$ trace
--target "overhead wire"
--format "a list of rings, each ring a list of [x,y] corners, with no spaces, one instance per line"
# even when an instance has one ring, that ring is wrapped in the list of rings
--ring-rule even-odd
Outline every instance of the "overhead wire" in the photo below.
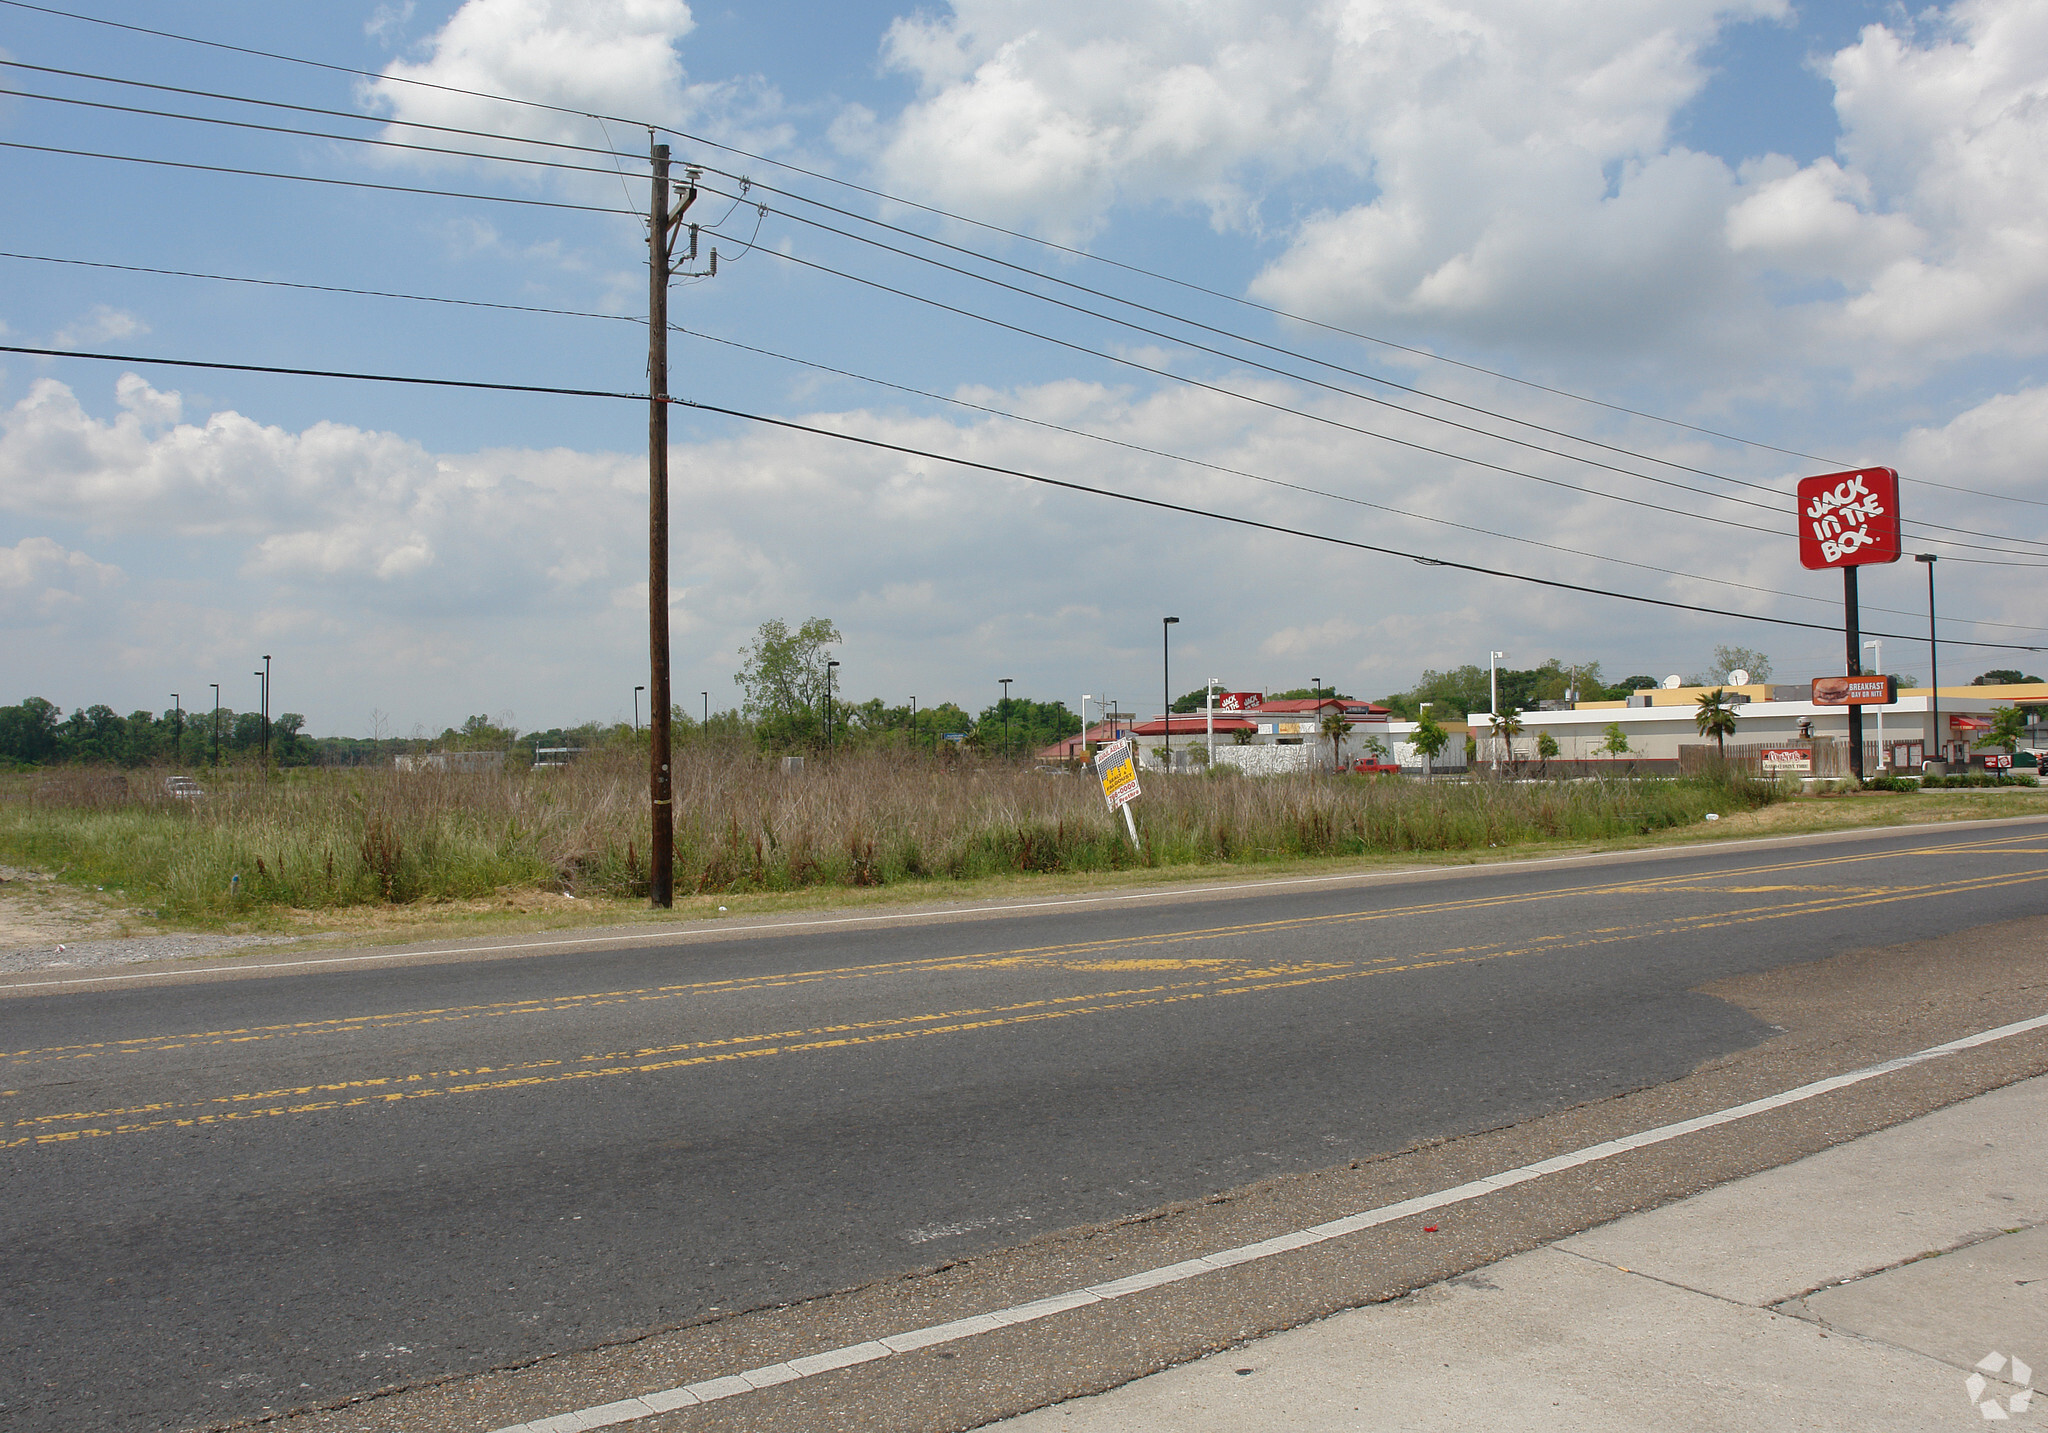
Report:
[[[875,449],[1246,528],[1444,568],[1641,605],[1834,634],[1838,628],[1824,624],[1619,591],[1424,554],[1086,484],[706,402],[673,396],[664,399],[671,405]],[[34,356],[488,391],[648,401],[648,394],[606,390],[170,358],[17,345],[0,345],[0,351]],[[1948,637],[1949,645],[2039,653],[2043,646]],[[1911,642],[1915,635],[1866,631],[1869,636]]]
[[[1768,595],[1815,603],[1828,599],[1668,568],[1490,529],[1275,478],[986,405],[803,358],[681,325],[671,325],[672,331],[685,336],[980,413],[1323,498],[1565,554]],[[270,279],[0,251],[1,258],[108,270],[345,295],[642,324],[639,316]],[[2048,632],[2048,628],[1956,617],[1952,621],[1973,625]],[[1917,614],[1873,605],[1869,610],[1909,616]]]
[[[681,325],[671,325],[672,331],[685,336],[999,418],[1318,497],[1555,552],[1792,600],[1826,603],[1828,599],[1659,566],[1490,529],[1275,478],[986,405],[803,358]],[[638,316],[242,276],[0,251],[0,258],[323,293],[643,324]],[[2048,629],[1956,616],[1949,620],[1969,625],[2044,632]],[[1910,616],[1918,614],[1872,605],[1867,610]]]
[[[203,172],[276,179],[338,187],[411,194],[561,210],[636,216],[638,211],[561,201],[459,191],[264,170],[34,144],[0,139],[3,148]]]
[[[610,119],[673,136],[937,217],[1170,285],[1271,316],[1599,408],[1746,446],[1843,467],[1841,461],[1619,404],[1316,319],[1168,274],[1015,230],[674,127],[508,95],[364,69],[113,20],[22,0],[0,0],[10,7],[149,36],[343,74],[583,118]],[[1915,481],[1948,491],[2036,506],[2048,506],[2048,502],[1920,478]],[[1414,389],[1446,403],[1457,401]],[[385,121],[427,127],[413,121]],[[520,140],[540,145],[551,141]]]
[[[673,136],[953,222],[1153,280],[1285,320],[1599,408],[1750,447],[1841,467],[1840,461],[1614,403],[1299,314],[1175,276],[1012,229],[671,126],[492,92],[343,65],[124,22],[24,0],[0,0],[0,5],[167,40],[379,81],[584,118],[603,118]],[[1938,483],[1929,484],[1949,490],[2045,506],[2046,502]]]
[[[1436,447],[1244,393],[1105,350],[1098,349],[1010,323],[1000,319],[811,260],[780,249],[771,248],[760,250],[785,262],[808,268],[1095,358],[1266,409],[1471,466],[1655,512],[1778,537],[1782,531],[1711,514],[1680,511],[1662,505]],[[2039,566],[2048,564],[1954,557],[1949,560],[1991,562],[1996,565]],[[1946,538],[1928,538],[1930,542],[1973,549],[1980,546]],[[1991,548],[1982,550],[2007,553],[2011,549]]]
[[[838,236],[922,263],[1063,309],[1129,329],[1133,331],[1324,390],[1455,429],[1568,461],[1720,501],[1760,509],[1782,517],[1794,511],[1789,505],[1767,503],[1701,488],[1685,483],[1640,472],[1595,458],[1568,452],[1526,439],[1496,432],[1441,415],[1428,413],[1390,400],[1305,375],[1253,358],[1227,352],[1214,346],[1091,309],[983,274],[864,235],[854,233],[806,216],[776,210],[784,217]],[[2018,542],[2034,548],[2048,549],[2048,542],[1953,527],[1946,524],[1917,522],[1909,525],[1929,534],[1928,541],[1949,542],[1953,540],[1931,536],[1931,531],[1951,531],[2008,542]],[[1683,470],[1770,494],[1781,499],[1787,496],[1778,489],[1681,464],[1670,464]],[[1529,423],[1544,432],[1642,459],[1646,455]],[[1523,421],[1486,409],[1472,409],[1511,422]],[[2020,555],[2040,555],[2006,547],[1982,549],[1987,551],[2016,552]],[[1228,332],[1200,324],[1193,324],[1210,332]],[[1974,548],[1978,544],[1954,544]]]
[[[1831,605],[1835,599],[1770,588],[1576,548],[1379,503],[1113,437],[826,364],[678,324],[670,324],[671,331],[684,336],[979,413],[1088,440],[1142,454],[1409,519],[1574,556],[1765,595]],[[2048,627],[1966,618],[1952,618],[1958,623],[2048,634]],[[1919,613],[1865,603],[1864,610],[1913,617]]]

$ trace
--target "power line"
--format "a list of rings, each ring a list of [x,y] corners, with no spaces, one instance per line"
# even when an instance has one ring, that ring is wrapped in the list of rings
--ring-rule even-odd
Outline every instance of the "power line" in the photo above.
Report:
[[[814,361],[673,323],[671,331],[693,338],[968,410],[1215,472],[1402,517],[1565,554],[1685,579],[1801,601],[1832,605],[1833,599],[1759,586],[1575,548],[1378,503],[1111,437],[1102,433],[1060,424]],[[1955,622],[2020,631],[2048,633],[2048,628],[1978,619],[1955,618]],[[1866,604],[1865,610],[1914,617],[1917,612]]]
[[[1260,407],[1463,464],[1672,516],[1779,537],[1781,531],[1714,515],[1681,510],[1472,457],[1239,392],[1117,354],[1079,344],[826,265],[777,249],[761,250],[785,262],[821,272],[1095,358]],[[1928,537],[1926,541],[1952,547],[2007,553],[2013,549],[1989,548],[1951,538]],[[2043,566],[2048,564],[1953,557],[1948,560],[2012,566]],[[706,229],[714,237],[735,238]]]
[[[353,296],[361,296],[555,316],[602,319],[644,324],[645,320],[636,316],[389,291],[182,270],[0,251],[0,258],[14,259],[114,271],[178,277]]]
[[[1794,600],[1824,603],[1827,599],[1666,568],[1484,528],[1279,479],[980,404],[673,324],[672,330],[686,336],[1000,418],[1319,497],[1556,552]],[[336,294],[633,323],[645,322],[634,316],[238,276],[0,251],[0,257],[81,267]],[[2027,631],[2048,631],[2023,625],[1957,618],[1959,622]],[[1874,606],[1870,610],[1910,616],[1914,613]]]
[[[612,176],[619,173],[616,167],[606,168],[512,154],[493,154],[358,135],[347,135],[292,126],[264,124],[255,122],[53,95],[0,86],[0,95],[8,95],[58,104],[261,132],[503,163],[511,163],[547,169]]]
[[[1079,314],[1130,329],[1146,335],[1334,393],[1479,436],[1642,481],[1722,501],[1755,508],[1781,516],[1790,515],[1790,508],[1703,489],[1671,479],[1653,476],[1597,459],[1555,449],[1542,444],[1481,428],[1451,418],[1429,413],[1347,387],[1311,377],[1252,358],[1230,353],[1216,347],[1110,315],[1041,293],[925,255],[920,254],[801,215],[777,211],[796,222],[940,269]],[[1922,531],[1951,531],[2008,542],[2018,542],[2037,548],[2048,547],[2048,543],[2000,534],[1985,533],[1938,523],[1913,522],[1907,525]],[[1764,485],[1681,464],[1668,463],[1665,465],[1783,498],[1782,492]],[[1654,462],[1667,462],[1634,451],[1533,424],[1523,424],[1567,439]],[[1204,324],[1165,314],[1168,319],[1234,338],[1298,358],[1303,356]],[[1459,404],[1457,406],[1508,422],[1522,424],[1523,420],[1473,405]],[[1980,549],[2029,556],[2041,555],[2009,547]],[[1930,533],[1927,540],[1952,543],[1957,546],[1979,548],[1978,544],[1956,543],[1951,539],[1933,537]],[[1341,371],[1376,381],[1375,376],[1328,365]],[[737,198],[706,187],[705,191],[722,197]],[[1152,313],[1162,312],[1142,305],[1131,305]],[[1403,389],[1427,397],[1435,397],[1414,389]],[[958,252],[970,252],[951,245],[943,245]]]
[[[646,162],[645,156],[606,147],[584,145],[476,129],[284,102],[230,93],[189,88],[96,73],[34,64],[0,57],[0,66],[135,88],[370,123],[451,134]]]
[[[395,84],[422,88],[598,121],[611,120],[660,132],[921,212],[1164,283],[1279,318],[1610,411],[1747,446],[1838,467],[1848,466],[1841,460],[1808,453],[1603,400],[1316,319],[1140,266],[1058,243],[755,152],[674,127],[516,97],[342,65],[120,22],[20,0],[0,0],[2,5],[164,39]],[[1975,496],[2046,507],[2048,502],[1918,478],[1925,485]],[[391,123],[438,129],[411,121],[387,120]],[[547,144],[551,141],[520,139],[520,143]]]
[[[1131,494],[950,455],[703,402],[671,397],[666,402],[700,411],[1041,484],[1238,526],[1480,575],[1661,608],[1831,633],[1838,630],[1826,624],[1743,612],[1601,588],[1450,559],[1440,559],[1404,550]],[[562,387],[115,354],[0,344],[0,351],[36,356],[465,389],[645,401],[648,394]],[[1992,649],[2037,652],[2043,647],[1949,637],[1949,644]],[[1920,640],[1905,634],[1869,632],[1874,637],[1907,641]]]
[[[634,211],[594,205],[400,185],[198,163],[31,144],[0,139],[0,147],[26,151],[98,159],[221,174],[278,179],[332,186],[442,197],[515,205],[639,217]],[[19,0],[0,0],[0,4],[15,3]]]
[[[1795,600],[1825,603],[1828,599],[1672,569],[1481,527],[1287,481],[988,406],[673,324],[673,331],[705,341],[1000,418],[1319,497],[1565,554]],[[0,257],[81,267],[336,294],[633,323],[645,322],[634,316],[238,276],[0,251]],[[1958,618],[1958,622],[2026,631],[2048,631],[2024,625]],[[1869,610],[1912,616],[1904,610],[1873,606]]]

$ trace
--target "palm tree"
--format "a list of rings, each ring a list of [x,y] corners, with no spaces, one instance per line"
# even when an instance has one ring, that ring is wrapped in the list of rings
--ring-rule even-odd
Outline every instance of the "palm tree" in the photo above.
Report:
[[[1698,697],[1695,719],[1696,730],[1702,737],[1712,735],[1716,741],[1718,754],[1725,760],[1725,738],[1737,731],[1737,720],[1733,701],[1724,689],[1717,688]]]
[[[1343,770],[1342,748],[1344,740],[1353,726],[1340,707],[1329,710],[1323,717],[1320,725],[1322,735],[1331,740],[1336,769]]]
[[[1504,744],[1507,761],[1512,765],[1515,760],[1512,744],[1514,737],[1520,734],[1524,728],[1519,712],[1509,705],[1505,710],[1491,715],[1490,724],[1494,737]]]

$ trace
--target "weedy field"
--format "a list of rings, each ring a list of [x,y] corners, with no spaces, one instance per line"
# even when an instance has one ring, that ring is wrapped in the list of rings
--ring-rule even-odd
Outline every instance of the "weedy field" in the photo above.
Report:
[[[1340,777],[1149,776],[1136,812],[1143,849],[1136,852],[1089,777],[901,753],[853,753],[791,774],[747,746],[677,753],[675,886],[678,894],[962,882],[999,875],[1247,863],[1349,855],[1446,852],[1646,835],[1772,804],[1780,787],[1727,770],[1692,776],[1557,782]],[[103,887],[172,920],[216,921],[285,908],[306,910],[482,897],[514,889],[629,898],[647,892],[646,770],[634,753],[619,750],[561,768],[469,774],[309,768],[265,776],[257,767],[203,773],[204,796],[172,795],[163,772],[71,768],[0,776],[0,857]]]

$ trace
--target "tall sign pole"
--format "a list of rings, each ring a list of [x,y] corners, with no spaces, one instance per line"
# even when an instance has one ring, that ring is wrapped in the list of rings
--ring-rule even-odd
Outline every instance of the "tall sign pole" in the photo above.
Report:
[[[1890,468],[1868,468],[1805,478],[1798,483],[1797,498],[1801,564],[1810,569],[1841,568],[1844,582],[1846,656],[1845,677],[1852,679],[1862,676],[1858,575],[1860,565],[1897,562],[1901,555],[1898,474]],[[1850,771],[1860,780],[1864,774],[1861,702],[1850,702],[1847,711]]]
[[[669,146],[651,144],[652,179],[649,224],[649,504],[650,778],[652,831],[650,841],[650,903],[658,909],[673,906],[673,819],[671,765],[671,688],[669,631],[667,313],[673,226],[669,213]]]

